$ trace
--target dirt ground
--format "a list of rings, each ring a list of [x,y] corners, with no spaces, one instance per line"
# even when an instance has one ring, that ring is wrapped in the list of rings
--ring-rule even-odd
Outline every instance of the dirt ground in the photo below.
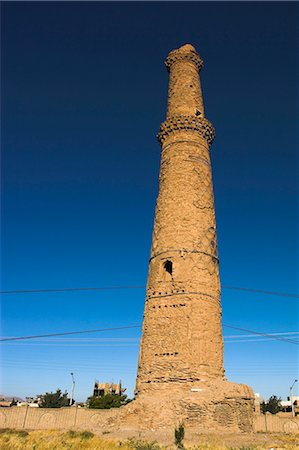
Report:
[[[233,433],[221,434],[197,433],[186,430],[185,434],[184,445],[186,449],[201,449],[218,450],[226,449],[233,450],[237,449],[248,450],[254,449],[263,450],[295,449],[299,450],[299,434],[275,433],[266,433],[262,432],[254,433]],[[160,445],[170,449],[175,447],[173,446],[174,438],[174,430],[168,431],[163,432],[155,432],[157,431],[138,433],[118,433],[117,435],[109,434],[105,434],[105,438],[117,438],[122,441],[132,438],[136,440],[140,440],[148,442],[158,442]]]
[[[79,431],[37,430],[33,431],[27,430],[17,430],[8,429],[4,430],[0,430],[0,450],[46,450],[51,449],[62,450],[66,449],[71,450],[83,449],[94,450],[173,450],[178,448],[174,445],[174,433],[158,434],[153,432],[143,435],[117,436],[119,437],[112,436],[109,432],[101,436],[87,431]],[[283,433],[279,434],[260,433],[246,434],[227,434],[223,435],[207,434],[198,434],[194,433],[191,437],[187,432],[184,442],[184,450],[292,450],[299,449],[299,434],[295,435]]]
[[[192,440],[192,444],[196,442],[197,445],[209,447],[209,446],[221,447],[232,449],[239,448],[248,450],[254,448],[269,450],[271,449],[275,450],[282,449],[299,449],[299,435],[294,435],[283,433],[253,433],[251,434],[238,434],[216,435],[195,435]]]

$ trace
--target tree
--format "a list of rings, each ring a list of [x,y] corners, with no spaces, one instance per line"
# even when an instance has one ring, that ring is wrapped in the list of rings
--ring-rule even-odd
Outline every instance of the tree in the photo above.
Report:
[[[11,406],[16,406],[17,404],[17,400],[13,397],[13,398],[11,402]]]
[[[176,445],[178,449],[184,449],[183,441],[185,434],[184,425],[182,424],[180,424],[178,428],[175,428],[175,445]]]
[[[100,397],[92,396],[87,399],[87,405],[89,408],[96,409],[104,409],[117,408],[128,403],[131,400],[128,400],[126,395],[122,395],[112,394],[109,393],[104,395]]]
[[[63,395],[60,389],[57,389],[55,393],[51,392],[50,393],[46,392],[41,398],[41,402],[40,407],[45,408],[58,408],[65,407],[69,406],[69,401],[67,392],[66,390],[64,394]]]
[[[279,399],[276,395],[272,395],[269,399],[268,402],[264,402],[261,404],[262,412],[264,413],[269,412],[272,414],[276,414],[280,411],[282,410],[281,403],[280,405],[281,400],[280,396]]]

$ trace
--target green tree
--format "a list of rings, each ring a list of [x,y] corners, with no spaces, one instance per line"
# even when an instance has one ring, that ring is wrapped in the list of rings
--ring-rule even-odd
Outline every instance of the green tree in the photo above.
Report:
[[[175,445],[176,445],[178,449],[184,449],[183,441],[185,434],[184,425],[182,424],[180,424],[178,428],[175,428]]]
[[[261,404],[262,412],[264,413],[269,412],[273,414],[277,414],[278,412],[282,410],[281,403],[280,405],[281,399],[282,398],[278,398],[276,395],[272,395],[268,400],[268,402],[264,402]]]
[[[17,401],[14,397],[11,402],[11,406],[16,406],[17,405]]]
[[[112,394],[108,393],[110,394],[106,394],[101,397],[92,396],[87,399],[87,405],[89,408],[96,409],[104,409],[117,408],[128,403],[131,400],[128,400],[126,395],[122,395]]]
[[[62,394],[61,390],[57,388],[56,392],[49,392],[51,393],[46,392],[41,398],[41,402],[40,407],[45,408],[58,408],[65,407],[69,406],[69,402],[68,395],[66,391]]]

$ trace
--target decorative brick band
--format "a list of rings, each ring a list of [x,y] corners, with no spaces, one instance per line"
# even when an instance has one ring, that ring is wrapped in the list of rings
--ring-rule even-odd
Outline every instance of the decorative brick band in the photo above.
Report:
[[[198,71],[200,71],[203,65],[203,61],[195,50],[191,49],[188,49],[188,51],[182,51],[182,49],[177,49],[171,52],[170,52],[165,61],[165,64],[168,71],[170,71],[172,65],[177,62],[180,61],[187,61],[191,62],[195,64]]]
[[[172,133],[182,130],[187,131],[195,131],[199,133],[209,144],[212,144],[215,136],[215,130],[213,126],[206,118],[202,118],[194,116],[188,116],[178,115],[176,116],[172,116],[165,121],[161,124],[159,132],[157,136],[159,142],[162,146],[167,137]]]

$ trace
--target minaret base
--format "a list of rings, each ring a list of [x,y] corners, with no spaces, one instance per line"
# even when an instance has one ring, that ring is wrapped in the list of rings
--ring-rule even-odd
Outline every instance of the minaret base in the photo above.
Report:
[[[254,395],[252,389],[246,385],[229,382],[222,379],[217,379],[196,384],[192,383],[173,383],[171,387],[167,383],[147,389],[145,393],[140,393],[137,398],[127,405],[122,407],[109,418],[109,430],[114,431],[140,432],[164,430],[171,430],[183,423],[186,430],[192,432],[206,432],[223,433],[232,432],[236,433],[253,431],[254,401]]]

